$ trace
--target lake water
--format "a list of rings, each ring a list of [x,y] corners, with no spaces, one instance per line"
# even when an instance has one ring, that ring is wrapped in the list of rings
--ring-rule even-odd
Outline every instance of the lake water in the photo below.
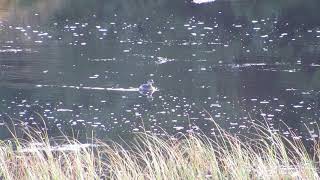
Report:
[[[93,131],[101,138],[129,137],[132,132],[146,130],[158,133],[165,131],[173,133],[197,130],[210,134],[214,132],[210,116],[224,128],[236,133],[246,133],[252,122],[268,122],[271,128],[284,134],[288,134],[288,130],[283,123],[306,139],[317,136],[316,125],[319,121],[320,109],[320,37],[319,0],[285,0],[281,1],[219,0],[210,3],[198,4],[182,0],[136,0],[132,1],[118,0],[46,0],[40,1],[0,0],[0,122],[3,127],[13,120],[18,119],[29,124],[42,123],[40,116],[45,120],[51,136],[60,135],[60,130],[67,135],[76,132],[89,134]],[[138,92],[137,88],[152,78],[158,90],[150,98]],[[1,130],[0,135],[1,139],[9,137],[9,132]],[[310,128],[308,133],[305,126]]]

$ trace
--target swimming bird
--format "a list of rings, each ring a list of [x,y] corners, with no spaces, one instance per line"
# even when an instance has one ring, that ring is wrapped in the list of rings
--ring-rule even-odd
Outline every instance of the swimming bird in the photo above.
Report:
[[[139,92],[144,95],[152,96],[152,95],[156,90],[157,89],[153,86],[154,82],[152,79],[150,80],[148,80],[147,83],[143,84],[139,86]]]

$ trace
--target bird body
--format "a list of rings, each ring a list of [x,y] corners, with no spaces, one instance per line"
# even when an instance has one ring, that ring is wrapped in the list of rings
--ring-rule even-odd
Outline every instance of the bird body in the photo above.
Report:
[[[155,91],[156,91],[156,88],[153,86],[154,82],[153,80],[148,80],[146,84],[143,84],[139,86],[139,91],[141,94],[150,95]]]

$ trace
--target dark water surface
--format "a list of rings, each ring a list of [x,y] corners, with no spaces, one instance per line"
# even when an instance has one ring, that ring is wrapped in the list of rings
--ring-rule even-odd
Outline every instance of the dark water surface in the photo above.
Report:
[[[143,127],[154,132],[161,132],[161,128],[172,133],[199,129],[209,134],[213,132],[208,112],[221,126],[234,132],[246,133],[252,121],[268,122],[275,130],[287,134],[287,129],[280,125],[284,122],[295,131],[302,132],[304,138],[317,137],[315,129],[320,117],[320,35],[319,0],[262,0],[258,1],[244,0],[219,0],[206,4],[194,4],[188,1],[178,0],[135,0],[131,1],[119,0],[14,0],[0,0],[0,122],[4,127],[13,117],[30,124],[40,123],[39,114],[46,120],[51,135],[58,135],[60,130],[67,134],[72,132],[89,133],[94,130],[100,138],[110,138],[129,135],[135,131],[141,131]],[[135,88],[152,78],[159,91],[155,92],[152,99],[140,93]],[[1,130],[0,137],[5,138],[9,136],[7,131]],[[310,127],[310,134],[306,130],[305,126]]]

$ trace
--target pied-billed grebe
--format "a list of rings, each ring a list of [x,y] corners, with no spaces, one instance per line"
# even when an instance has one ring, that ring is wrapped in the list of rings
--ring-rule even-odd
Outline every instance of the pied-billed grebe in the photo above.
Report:
[[[156,88],[153,86],[154,82],[152,79],[150,80],[148,80],[146,84],[143,84],[139,86],[139,92],[144,93],[142,94],[153,93],[151,92],[155,91]]]

